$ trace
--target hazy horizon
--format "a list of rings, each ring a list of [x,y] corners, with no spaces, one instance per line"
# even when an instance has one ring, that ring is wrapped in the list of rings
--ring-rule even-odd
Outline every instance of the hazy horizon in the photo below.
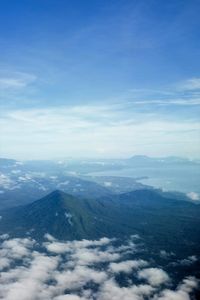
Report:
[[[186,160],[191,161],[199,161],[200,157],[193,158],[184,156],[171,156],[173,155],[167,156],[151,156],[143,154],[135,154],[131,156],[127,156],[123,157],[124,156],[118,157],[120,156],[112,157],[86,157],[88,156],[83,157],[79,156],[75,157],[54,157],[46,159],[44,158],[30,158],[26,159],[14,157],[0,157],[0,159],[4,159],[22,161],[22,162],[25,161],[58,161],[73,160],[77,161],[86,160],[90,161],[90,160],[94,161],[98,161],[98,160],[102,161],[111,160],[127,160],[136,157],[144,157],[154,159],[159,159],[174,158]]]

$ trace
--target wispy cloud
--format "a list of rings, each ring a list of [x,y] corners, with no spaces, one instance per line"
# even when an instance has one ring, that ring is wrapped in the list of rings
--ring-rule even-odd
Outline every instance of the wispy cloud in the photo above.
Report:
[[[178,86],[180,90],[193,91],[200,90],[200,78],[196,77],[198,78],[191,78],[184,81],[179,84]]]
[[[164,119],[153,113],[141,113],[135,112],[121,105],[116,105],[101,105],[91,106],[89,105],[39,109],[17,110],[8,112],[0,121],[2,132],[1,138],[5,153],[9,153],[16,157],[17,153],[29,153],[28,157],[46,157],[52,158],[54,155],[64,157],[72,155],[76,157],[93,157],[97,156],[112,157],[129,156],[135,153],[140,153],[152,155],[176,155],[195,156],[199,151],[198,139],[199,139],[200,124],[194,120],[177,120],[170,117]],[[15,154],[13,151],[13,142],[15,145]]]
[[[90,101],[86,104],[62,104],[56,106],[44,105],[32,105],[28,108],[21,107],[12,109],[2,110],[0,123],[1,127],[2,156],[12,156],[21,159],[29,157],[36,158],[56,158],[69,156],[80,157],[95,157],[99,156],[108,157],[125,157],[135,154],[160,155],[158,156],[175,155],[194,157],[199,157],[200,141],[199,137],[200,131],[199,117],[200,99],[199,90],[187,90],[178,88],[179,84],[177,83],[164,89],[131,89],[116,97],[100,101]],[[12,90],[22,90],[26,93],[29,89],[29,85],[37,80],[35,76],[19,73],[15,79],[11,78],[9,80],[0,79],[0,89],[2,80],[2,85],[7,86],[8,93]],[[185,82],[193,83],[194,79],[189,79]],[[199,82],[196,78],[195,84],[196,88]]]
[[[181,82],[177,82],[159,89],[153,89],[143,88],[145,89],[139,88],[140,89],[135,88],[129,90],[118,98],[120,101],[120,98],[126,100],[127,103],[133,103],[137,105],[153,105],[154,107],[165,106],[172,110],[176,106],[187,106],[185,107],[194,106],[200,106],[200,78],[192,78]]]
[[[176,99],[166,99],[150,100],[152,99],[146,100],[135,100],[131,103],[133,103],[137,105],[147,105],[162,106],[166,106],[170,107],[177,106],[187,106],[185,107],[192,106],[200,106],[200,98],[191,99],[177,98],[178,99],[174,98]]]
[[[1,90],[14,89],[20,89],[24,88],[35,81],[37,78],[36,76],[31,74],[19,72],[1,72],[0,75],[0,88]]]

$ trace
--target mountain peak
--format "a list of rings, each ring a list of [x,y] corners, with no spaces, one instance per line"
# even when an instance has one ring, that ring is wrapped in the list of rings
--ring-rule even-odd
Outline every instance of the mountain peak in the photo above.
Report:
[[[65,196],[65,198],[68,194],[62,191],[57,189],[58,190],[55,190],[46,196],[51,197],[61,197]]]
[[[76,197],[70,194],[57,189],[48,194],[44,197],[41,199],[52,199],[56,200],[61,199],[76,199]]]
[[[39,208],[43,207],[47,213],[48,209],[55,210],[59,208],[61,209],[66,206],[71,204],[72,206],[74,202],[77,202],[73,200],[78,200],[78,198],[76,198],[71,195],[59,190],[55,190],[50,193],[46,195],[46,196],[32,203],[27,205],[27,207],[35,207]]]

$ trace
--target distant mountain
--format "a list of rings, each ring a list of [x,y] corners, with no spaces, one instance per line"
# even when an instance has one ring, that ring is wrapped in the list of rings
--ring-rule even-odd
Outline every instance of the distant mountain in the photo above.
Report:
[[[156,166],[156,164],[191,164],[198,163],[198,161],[192,160],[185,158],[173,156],[163,157],[150,157],[143,155],[135,155],[127,160],[127,162],[141,166],[145,165],[146,167],[150,164]]]
[[[143,155],[135,155],[131,157],[130,156],[129,160],[140,162],[149,161],[154,161],[158,159],[156,158],[150,157]]]
[[[37,239],[42,239],[45,233],[49,233],[60,239],[68,240],[88,238],[89,239],[95,239],[103,236],[116,237],[123,237],[132,234],[139,234],[156,247],[162,247],[171,249],[178,248],[181,252],[184,244],[184,250],[190,254],[194,251],[200,254],[199,244],[200,242],[200,206],[184,201],[179,201],[166,198],[154,190],[140,190],[119,195],[112,195],[104,197],[100,199],[81,199],[59,191],[55,191],[47,196],[39,200],[27,205],[1,212],[0,229],[0,233],[8,233],[12,236],[25,236],[29,235]]]

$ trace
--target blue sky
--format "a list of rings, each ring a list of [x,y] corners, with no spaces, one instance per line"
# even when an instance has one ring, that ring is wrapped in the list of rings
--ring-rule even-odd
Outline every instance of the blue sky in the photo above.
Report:
[[[38,158],[89,157],[126,157],[136,154],[142,154],[154,156],[178,155],[196,158],[200,156],[200,127],[199,122],[200,108],[200,20],[199,15],[200,1],[158,1],[146,0],[108,1],[20,0],[1,0],[0,5],[0,66],[1,136],[0,155],[19,159]]]

